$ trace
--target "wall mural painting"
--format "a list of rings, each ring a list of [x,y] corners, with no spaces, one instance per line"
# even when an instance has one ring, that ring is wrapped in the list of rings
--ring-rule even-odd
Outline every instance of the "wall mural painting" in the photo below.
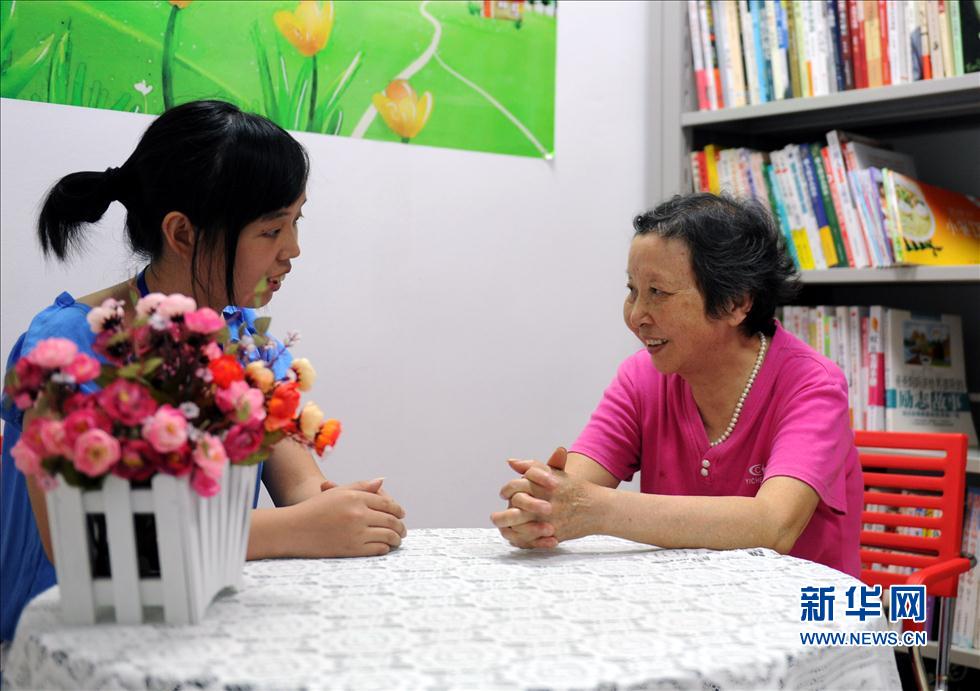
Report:
[[[1,97],[133,112],[158,114],[174,104],[201,98],[221,98],[268,117],[287,129],[358,138],[525,156],[550,158],[553,152],[556,44],[556,1],[496,1],[258,0],[1,0],[0,93]]]

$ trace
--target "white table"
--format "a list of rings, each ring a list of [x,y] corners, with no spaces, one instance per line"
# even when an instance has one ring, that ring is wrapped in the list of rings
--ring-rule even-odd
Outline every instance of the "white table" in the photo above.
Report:
[[[68,627],[60,622],[57,587],[41,595],[24,611],[4,672],[6,688],[246,688],[250,689],[349,688],[463,688],[467,689],[641,686],[645,688],[901,688],[891,648],[803,646],[798,632],[883,630],[885,620],[844,617],[840,601],[834,622],[801,623],[800,587],[836,586],[838,600],[857,580],[826,567],[764,550],[660,550],[611,538],[592,537],[569,543],[554,551],[518,551],[509,546],[492,530],[413,530],[400,550],[381,558],[330,560],[283,560],[247,564],[243,590],[218,598],[200,625],[181,627],[164,625]]]

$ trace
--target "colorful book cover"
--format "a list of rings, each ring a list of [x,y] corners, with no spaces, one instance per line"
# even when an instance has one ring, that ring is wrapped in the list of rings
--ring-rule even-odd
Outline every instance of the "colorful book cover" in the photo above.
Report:
[[[830,45],[834,70],[834,78],[837,91],[844,91],[846,87],[842,51],[842,44],[836,0],[826,0],[826,14],[829,27]]]
[[[874,431],[884,431],[886,418],[885,409],[885,354],[883,346],[885,308],[879,305],[874,305],[869,308],[869,313],[867,333],[868,339],[867,351],[868,355],[868,381],[866,415],[866,429]]]
[[[792,237],[792,229],[786,209],[785,205],[782,200],[774,175],[773,166],[767,163],[764,167],[770,203],[770,207],[775,210],[778,224],[786,242],[787,249],[797,269],[803,269],[802,268]]]
[[[694,70],[698,103],[699,110],[706,110],[710,108],[707,95],[707,79],[703,55],[701,32],[698,15],[697,0],[688,0],[688,13],[692,61]]]
[[[887,309],[882,337],[885,354],[885,429],[889,431],[956,433],[968,434],[970,446],[977,446],[977,433],[972,420],[967,390],[961,315],[915,313],[898,309]]]
[[[869,87],[883,86],[883,68],[881,50],[881,28],[879,20],[877,0],[864,0],[864,35]]]
[[[920,40],[919,47],[921,63],[922,80],[933,79],[933,73],[930,43],[930,26],[928,16],[927,3],[923,0],[916,0],[915,5],[917,12],[916,23],[919,30],[919,36]]]
[[[771,96],[771,60],[768,49],[769,48],[768,33],[764,28],[765,18],[764,20],[763,4],[761,0],[749,0],[750,20],[752,35],[752,42],[756,57],[757,83],[759,91],[759,102],[763,103],[773,100]]]
[[[829,173],[825,165],[820,145],[812,142],[809,147],[809,151],[816,176],[819,190],[838,260],[838,266],[853,266],[853,259],[849,256],[850,252],[844,241],[842,229],[838,217],[828,181]]]
[[[721,190],[718,174],[717,162],[718,158],[718,152],[715,145],[709,143],[704,150],[708,181],[708,190],[714,194],[720,194]]]
[[[890,85],[892,82],[892,70],[890,43],[888,19],[887,17],[888,9],[888,3],[884,0],[877,0],[877,19],[879,28],[882,77],[882,85]]]
[[[788,39],[787,46],[788,67],[792,97],[797,98],[809,95],[805,91],[801,77],[801,67],[798,48],[799,36],[797,25],[798,20],[795,3],[791,0],[781,0],[781,11],[785,18]]]
[[[702,55],[705,67],[706,86],[710,110],[717,110],[724,107],[721,99],[720,76],[718,68],[717,54],[715,50],[715,44],[710,2],[706,0],[698,0],[698,12],[702,43]]]
[[[852,53],[853,57],[855,88],[864,88],[868,87],[867,76],[867,69],[865,53],[863,10],[862,0],[847,0]]]
[[[965,265],[980,264],[980,199],[932,186],[896,172],[890,172],[894,186],[897,230],[900,234],[905,261],[910,264],[941,265]]]
[[[838,254],[838,248],[832,233],[818,181],[813,158],[809,146],[799,144],[798,153],[804,177],[805,188],[814,217],[823,253],[828,267],[846,266],[846,256],[842,253]]]
[[[848,14],[848,4],[847,0],[836,0],[838,16],[839,41],[844,78],[845,89],[850,90],[855,88],[854,77],[854,69],[851,45],[850,26],[850,20]]]

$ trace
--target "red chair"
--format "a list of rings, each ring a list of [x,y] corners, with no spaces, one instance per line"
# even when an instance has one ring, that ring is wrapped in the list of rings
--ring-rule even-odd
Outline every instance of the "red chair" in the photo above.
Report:
[[[876,530],[861,529],[861,580],[868,585],[881,585],[884,590],[895,584],[925,585],[928,595],[940,598],[936,690],[947,688],[951,627],[959,576],[977,564],[975,557],[961,553],[967,448],[967,436],[962,434],[924,434],[857,431],[855,435],[863,471],[865,490],[862,523],[883,526]],[[910,649],[919,688],[926,688],[925,674],[918,647]],[[910,567],[915,570],[906,575],[873,569],[873,565]],[[890,507],[932,510],[932,515],[914,515],[886,510]],[[929,536],[897,533],[896,529],[906,527],[932,531]],[[905,621],[905,630],[923,630],[924,625]]]

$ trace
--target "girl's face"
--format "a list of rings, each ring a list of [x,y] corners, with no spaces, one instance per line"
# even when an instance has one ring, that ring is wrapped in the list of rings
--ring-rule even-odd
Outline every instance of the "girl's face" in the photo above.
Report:
[[[634,237],[630,249],[627,273],[628,294],[624,304],[624,319],[628,327],[643,343],[651,356],[655,367],[662,373],[676,373],[684,376],[698,372],[712,357],[712,353],[724,331],[731,329],[724,321],[709,319],[705,312],[705,303],[696,283],[688,247],[683,241],[675,238],[663,238],[653,233]]]
[[[285,276],[291,269],[291,261],[300,255],[297,224],[302,215],[302,207],[306,200],[305,192],[291,205],[265,215],[246,225],[239,235],[234,271],[236,304],[246,306],[261,306],[267,304],[283,284]],[[265,292],[255,296],[256,287],[262,279],[266,279],[268,286]]]

